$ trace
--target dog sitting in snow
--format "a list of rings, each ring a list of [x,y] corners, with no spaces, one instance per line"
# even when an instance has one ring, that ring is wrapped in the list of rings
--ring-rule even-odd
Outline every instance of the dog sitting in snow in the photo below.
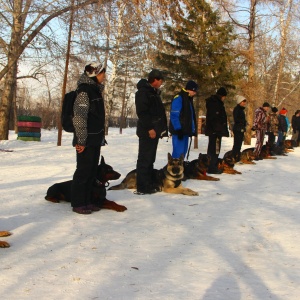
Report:
[[[106,164],[103,156],[101,156],[101,161],[98,167],[97,171],[97,175],[94,183],[92,195],[94,204],[102,209],[109,209],[114,210],[118,212],[122,212],[128,209],[124,206],[118,204],[113,201],[106,199],[106,187],[109,185],[108,180],[116,180],[120,178],[120,174],[114,170],[110,165]],[[62,200],[64,201],[71,202],[71,188],[72,180],[63,182],[59,183],[56,183],[49,188],[45,197],[46,200],[56,203],[58,203]]]
[[[152,176],[156,185],[160,187],[161,191],[168,193],[177,194],[181,194],[193,196],[197,196],[199,192],[196,192],[188,188],[183,187],[181,182],[184,176],[184,157],[182,154],[180,158],[173,158],[169,152],[168,154],[168,162],[166,166],[162,169],[158,170],[154,169]],[[129,172],[121,183],[115,186],[110,187],[109,190],[133,189],[137,189],[136,178],[136,170],[132,170],[134,171]]]

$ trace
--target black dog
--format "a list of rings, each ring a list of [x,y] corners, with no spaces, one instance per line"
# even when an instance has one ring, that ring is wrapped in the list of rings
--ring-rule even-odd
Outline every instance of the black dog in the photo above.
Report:
[[[120,178],[120,174],[114,170],[111,166],[105,163],[103,156],[101,156],[101,161],[98,167],[97,173],[94,184],[93,189],[92,198],[93,196],[93,203],[102,209],[109,209],[114,210],[120,212],[127,210],[127,208],[112,201],[106,199],[106,187],[109,185],[108,180],[116,180]],[[58,203],[62,200],[64,201],[71,202],[71,188],[72,180],[63,182],[60,183],[56,183],[49,188],[45,197],[46,200],[56,203]]]

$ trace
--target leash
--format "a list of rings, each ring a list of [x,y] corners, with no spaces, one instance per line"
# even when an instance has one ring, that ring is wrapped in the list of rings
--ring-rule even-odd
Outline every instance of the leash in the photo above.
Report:
[[[188,161],[190,150],[192,141],[192,137],[191,136],[190,141],[187,154],[187,161]]]

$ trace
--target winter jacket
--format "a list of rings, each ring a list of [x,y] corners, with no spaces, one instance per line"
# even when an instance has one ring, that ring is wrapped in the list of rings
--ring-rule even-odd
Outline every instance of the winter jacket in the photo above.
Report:
[[[270,117],[269,122],[269,126],[268,131],[273,133],[275,135],[279,134],[278,133],[278,123],[279,123],[277,114],[275,113],[270,113],[269,116]]]
[[[279,113],[278,118],[279,123],[278,126],[278,131],[284,132],[286,133],[288,129],[288,125],[286,119],[287,118],[283,115],[280,115]]]
[[[82,74],[78,82],[78,88],[80,85],[80,91],[75,100],[73,109],[74,111],[73,123],[75,131],[73,141],[73,147],[77,144],[85,146],[99,146],[103,143],[104,137],[105,111],[103,98],[102,93],[104,86],[101,84],[96,83],[96,82],[85,74]]]
[[[215,134],[221,136],[229,137],[229,134],[227,122],[227,115],[225,109],[224,103],[218,95],[212,95],[212,96],[206,99],[206,122],[205,135],[208,136]]]
[[[146,79],[142,79],[138,82],[137,87],[138,91],[136,92],[135,97],[136,112],[138,117],[137,128],[137,137],[149,137],[148,130],[154,129],[158,138],[168,135],[167,120],[164,106],[160,97],[158,90],[152,87]]]
[[[234,108],[233,113],[234,123],[233,127],[233,131],[240,132],[245,132],[246,128],[246,119],[244,109],[245,111],[245,107],[241,106],[242,105],[238,105]]]
[[[188,92],[183,88],[180,93],[174,97],[171,104],[171,108],[169,128],[171,134],[175,134],[181,129],[184,135],[192,136],[196,136],[196,124],[195,120],[196,120],[194,107],[193,102],[193,98],[189,96]]]
[[[268,120],[266,111],[261,107],[260,107],[255,110],[254,122],[253,127],[256,130],[261,130],[265,131],[267,130]]]

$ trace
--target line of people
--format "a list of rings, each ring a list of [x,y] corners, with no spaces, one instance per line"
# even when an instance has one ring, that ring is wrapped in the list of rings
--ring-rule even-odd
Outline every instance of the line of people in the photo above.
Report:
[[[105,141],[105,107],[102,95],[106,70],[102,63],[94,62],[86,65],[83,73],[78,80],[78,87],[84,83],[86,87],[78,91],[74,106],[73,124],[75,129],[73,143],[76,150],[76,157],[77,163],[73,178],[73,182],[71,190],[71,204],[74,212],[81,214],[89,214],[93,211],[99,211],[99,207],[92,203],[92,187],[94,182],[99,161],[101,148]],[[136,163],[137,181],[137,194],[149,194],[156,193],[160,189],[153,184],[152,176],[159,139],[168,136],[168,124],[165,109],[160,96],[160,88],[165,78],[160,70],[154,69],[148,75],[148,79],[141,79],[137,84],[137,91],[135,97],[136,112],[138,117],[137,128],[136,132],[139,139],[137,165]],[[173,158],[178,158],[182,154],[187,155],[190,137],[197,135],[197,123],[193,100],[199,88],[197,83],[190,80],[173,99],[171,105],[169,128],[172,138],[173,150],[172,154]],[[207,172],[214,174],[222,173],[217,167],[218,159],[221,148],[222,137],[228,137],[229,133],[226,113],[224,104],[227,94],[226,88],[220,87],[215,94],[206,99],[206,134],[208,138],[207,154],[212,158]],[[233,109],[234,123],[233,129],[234,135],[233,153],[238,161],[246,127],[246,122],[244,110],[246,105],[246,99],[242,96],[237,96],[237,106]],[[255,111],[255,120],[254,124],[257,136],[256,153],[258,160],[263,141],[264,135],[272,115],[268,116],[267,112],[270,106],[267,102],[261,107]],[[292,121],[294,140],[299,143],[299,121],[300,111],[297,111]],[[278,138],[277,143],[283,143],[287,131],[286,127],[281,127],[280,119],[278,125]],[[269,135],[269,141],[274,143],[275,131],[271,130],[273,134]],[[281,110],[280,115],[286,115],[286,111]]]

